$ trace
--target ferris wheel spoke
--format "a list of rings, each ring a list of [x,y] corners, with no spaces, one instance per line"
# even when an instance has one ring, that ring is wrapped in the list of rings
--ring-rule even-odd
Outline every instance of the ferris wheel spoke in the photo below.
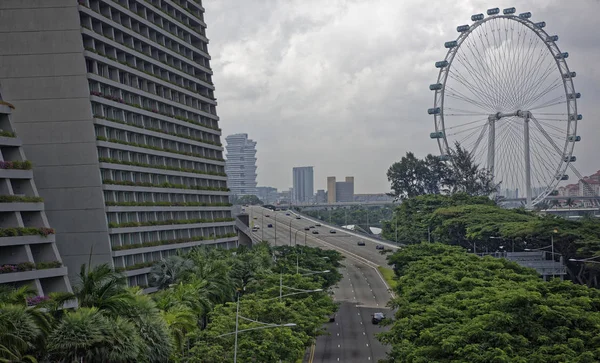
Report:
[[[547,86],[543,91],[539,92],[536,96],[532,97],[528,104],[528,105],[533,104],[537,102],[546,95],[551,92],[563,86],[562,80],[559,80]]]
[[[567,101],[564,95],[560,96],[558,96],[551,100],[547,101],[544,103],[532,107],[528,107],[528,110],[531,111],[550,107],[555,106],[561,104],[565,104]]]
[[[559,137],[561,137],[561,138],[565,136],[565,132],[566,130],[567,129],[563,128],[562,129],[554,125],[539,120],[544,120],[542,119],[537,119],[540,124],[541,124],[548,128],[557,132],[561,133]]]
[[[485,92],[478,87],[469,82],[456,70],[451,70],[449,73],[449,77],[455,80],[460,83],[474,96],[482,103],[490,106],[491,107],[489,100],[481,96],[485,96]]]
[[[492,109],[490,105],[482,103],[473,99],[469,98],[463,94],[454,89],[450,87],[446,86],[446,96],[460,100],[461,100],[468,103],[472,105],[478,106],[483,109],[488,110]]]
[[[551,64],[548,64],[541,75],[538,71],[542,68],[540,64],[525,80],[524,83],[528,85],[528,86],[523,93],[524,95],[524,99],[531,100],[533,94],[548,78],[552,74],[554,70],[555,65]]]
[[[468,59],[460,55],[456,55],[457,62],[462,66],[473,81],[473,82],[467,81],[467,77],[462,74],[458,67],[450,68],[449,76],[457,77],[463,84],[468,89],[477,97],[487,104],[493,105],[493,97],[487,86],[489,86],[489,81],[484,78],[479,71],[472,65]]]
[[[473,146],[471,146],[471,150],[470,154],[473,155],[475,154],[478,148],[481,141],[486,133],[486,132],[488,128],[489,127],[487,123],[482,128],[480,132],[480,134],[476,140]]]
[[[486,121],[487,121],[487,117],[483,119],[478,119],[476,120],[463,123],[448,127],[445,128],[446,131],[455,129],[470,125],[481,122]],[[482,125],[478,126],[479,127]]]
[[[553,148],[559,153],[562,155],[564,152],[548,134],[545,130],[534,117],[530,118],[533,120],[538,129],[550,143]]]

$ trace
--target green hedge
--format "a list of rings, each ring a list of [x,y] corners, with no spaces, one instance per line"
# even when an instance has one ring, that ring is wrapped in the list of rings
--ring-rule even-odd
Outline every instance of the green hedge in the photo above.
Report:
[[[9,137],[13,138],[17,136],[16,133],[8,131],[0,131],[0,136],[5,137]]]
[[[0,195],[0,203],[24,202],[29,203],[34,203],[43,202],[43,199],[40,197],[19,196],[13,195]]]
[[[221,222],[234,221],[234,218],[225,218],[205,219],[201,219],[178,220],[151,221],[145,222],[130,222],[116,223],[112,222],[108,224],[109,228],[118,228],[137,227],[146,226],[169,225],[191,224],[202,223],[214,223]]]
[[[11,228],[0,228],[0,237],[10,237],[21,236],[40,235],[45,237],[56,232],[53,230],[55,229],[42,227],[38,228],[34,227],[13,227]]]

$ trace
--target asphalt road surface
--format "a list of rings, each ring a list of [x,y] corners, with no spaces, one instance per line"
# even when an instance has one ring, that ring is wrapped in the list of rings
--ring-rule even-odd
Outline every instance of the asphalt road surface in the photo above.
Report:
[[[329,334],[318,338],[315,346],[311,351],[309,362],[325,363],[330,362],[376,362],[386,356],[387,348],[378,342],[375,335],[384,329],[371,323],[371,313],[382,312],[387,316],[391,313],[386,307],[391,296],[387,286],[376,269],[378,265],[387,266],[386,257],[374,248],[379,243],[370,239],[346,233],[341,229],[324,225],[317,228],[314,222],[303,217],[297,220],[295,214],[281,211],[277,212],[257,207],[249,207],[245,210],[250,214],[250,221],[260,229],[254,232],[255,236],[274,245],[291,245],[298,244],[327,249],[334,249],[346,256],[344,267],[340,269],[343,278],[334,289],[334,299],[341,304],[334,323],[328,323],[326,327]],[[364,241],[366,246],[358,246],[357,241]],[[337,233],[329,233],[334,228]],[[315,230],[319,234],[312,234]]]

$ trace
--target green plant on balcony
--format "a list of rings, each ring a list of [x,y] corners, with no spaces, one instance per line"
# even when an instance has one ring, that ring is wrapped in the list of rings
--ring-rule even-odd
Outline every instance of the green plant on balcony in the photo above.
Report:
[[[229,203],[216,203],[194,202],[142,202],[116,202],[108,201],[104,204],[107,206],[178,206],[191,207],[198,206],[202,207],[213,206],[227,207],[233,205]]]
[[[58,268],[62,266],[62,263],[59,261],[49,261],[45,262],[39,262],[35,264],[35,268],[39,270],[45,269]]]
[[[0,228],[0,237],[10,237],[27,236],[38,235],[46,237],[51,234],[55,233],[54,229],[50,228],[40,227],[41,228],[33,227],[11,227],[7,228]]]
[[[0,136],[5,137],[15,138],[17,136],[15,132],[6,131],[2,130],[0,130]]]
[[[157,184],[141,182],[123,181],[116,181],[107,179],[103,179],[103,184],[118,185],[132,186],[147,187],[161,188],[184,189],[198,190],[213,191],[222,191],[226,192],[230,191],[229,188],[223,187],[197,186],[188,186],[181,184],[175,184],[164,182],[166,183]]]
[[[0,195],[0,203],[8,203],[19,202],[32,203],[36,203],[43,202],[43,199],[40,197],[22,196],[12,195]]]
[[[174,167],[159,165],[142,163],[125,161],[120,160],[111,158],[101,157],[100,156],[99,161],[102,162],[117,164],[149,168],[158,169],[186,172],[198,174],[210,175],[219,176],[226,176],[226,174],[224,173],[205,171],[201,171],[193,169],[185,168]]]
[[[139,248],[152,247],[164,245],[181,244],[181,243],[196,242],[208,240],[212,240],[226,238],[235,237],[238,235],[235,233],[226,233],[228,234],[219,235],[215,237],[202,237],[202,236],[187,238],[183,238],[171,240],[155,241],[117,246],[112,246],[112,251],[126,250]]]
[[[0,161],[0,169],[5,169],[24,170],[29,170],[33,167],[31,162],[27,160],[28,161]]]
[[[171,225],[191,224],[206,223],[214,223],[234,221],[234,218],[217,218],[211,219],[197,218],[199,219],[175,220],[149,221],[143,222],[121,222],[123,223],[110,222],[108,225],[109,228],[118,228],[139,227],[148,226]]]

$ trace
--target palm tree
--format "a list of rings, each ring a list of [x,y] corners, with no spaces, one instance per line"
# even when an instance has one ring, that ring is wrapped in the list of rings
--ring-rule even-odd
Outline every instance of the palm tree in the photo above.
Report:
[[[164,289],[170,285],[178,283],[188,276],[194,269],[194,264],[192,260],[178,256],[169,256],[151,267],[149,279],[152,286],[156,286],[160,289]]]

